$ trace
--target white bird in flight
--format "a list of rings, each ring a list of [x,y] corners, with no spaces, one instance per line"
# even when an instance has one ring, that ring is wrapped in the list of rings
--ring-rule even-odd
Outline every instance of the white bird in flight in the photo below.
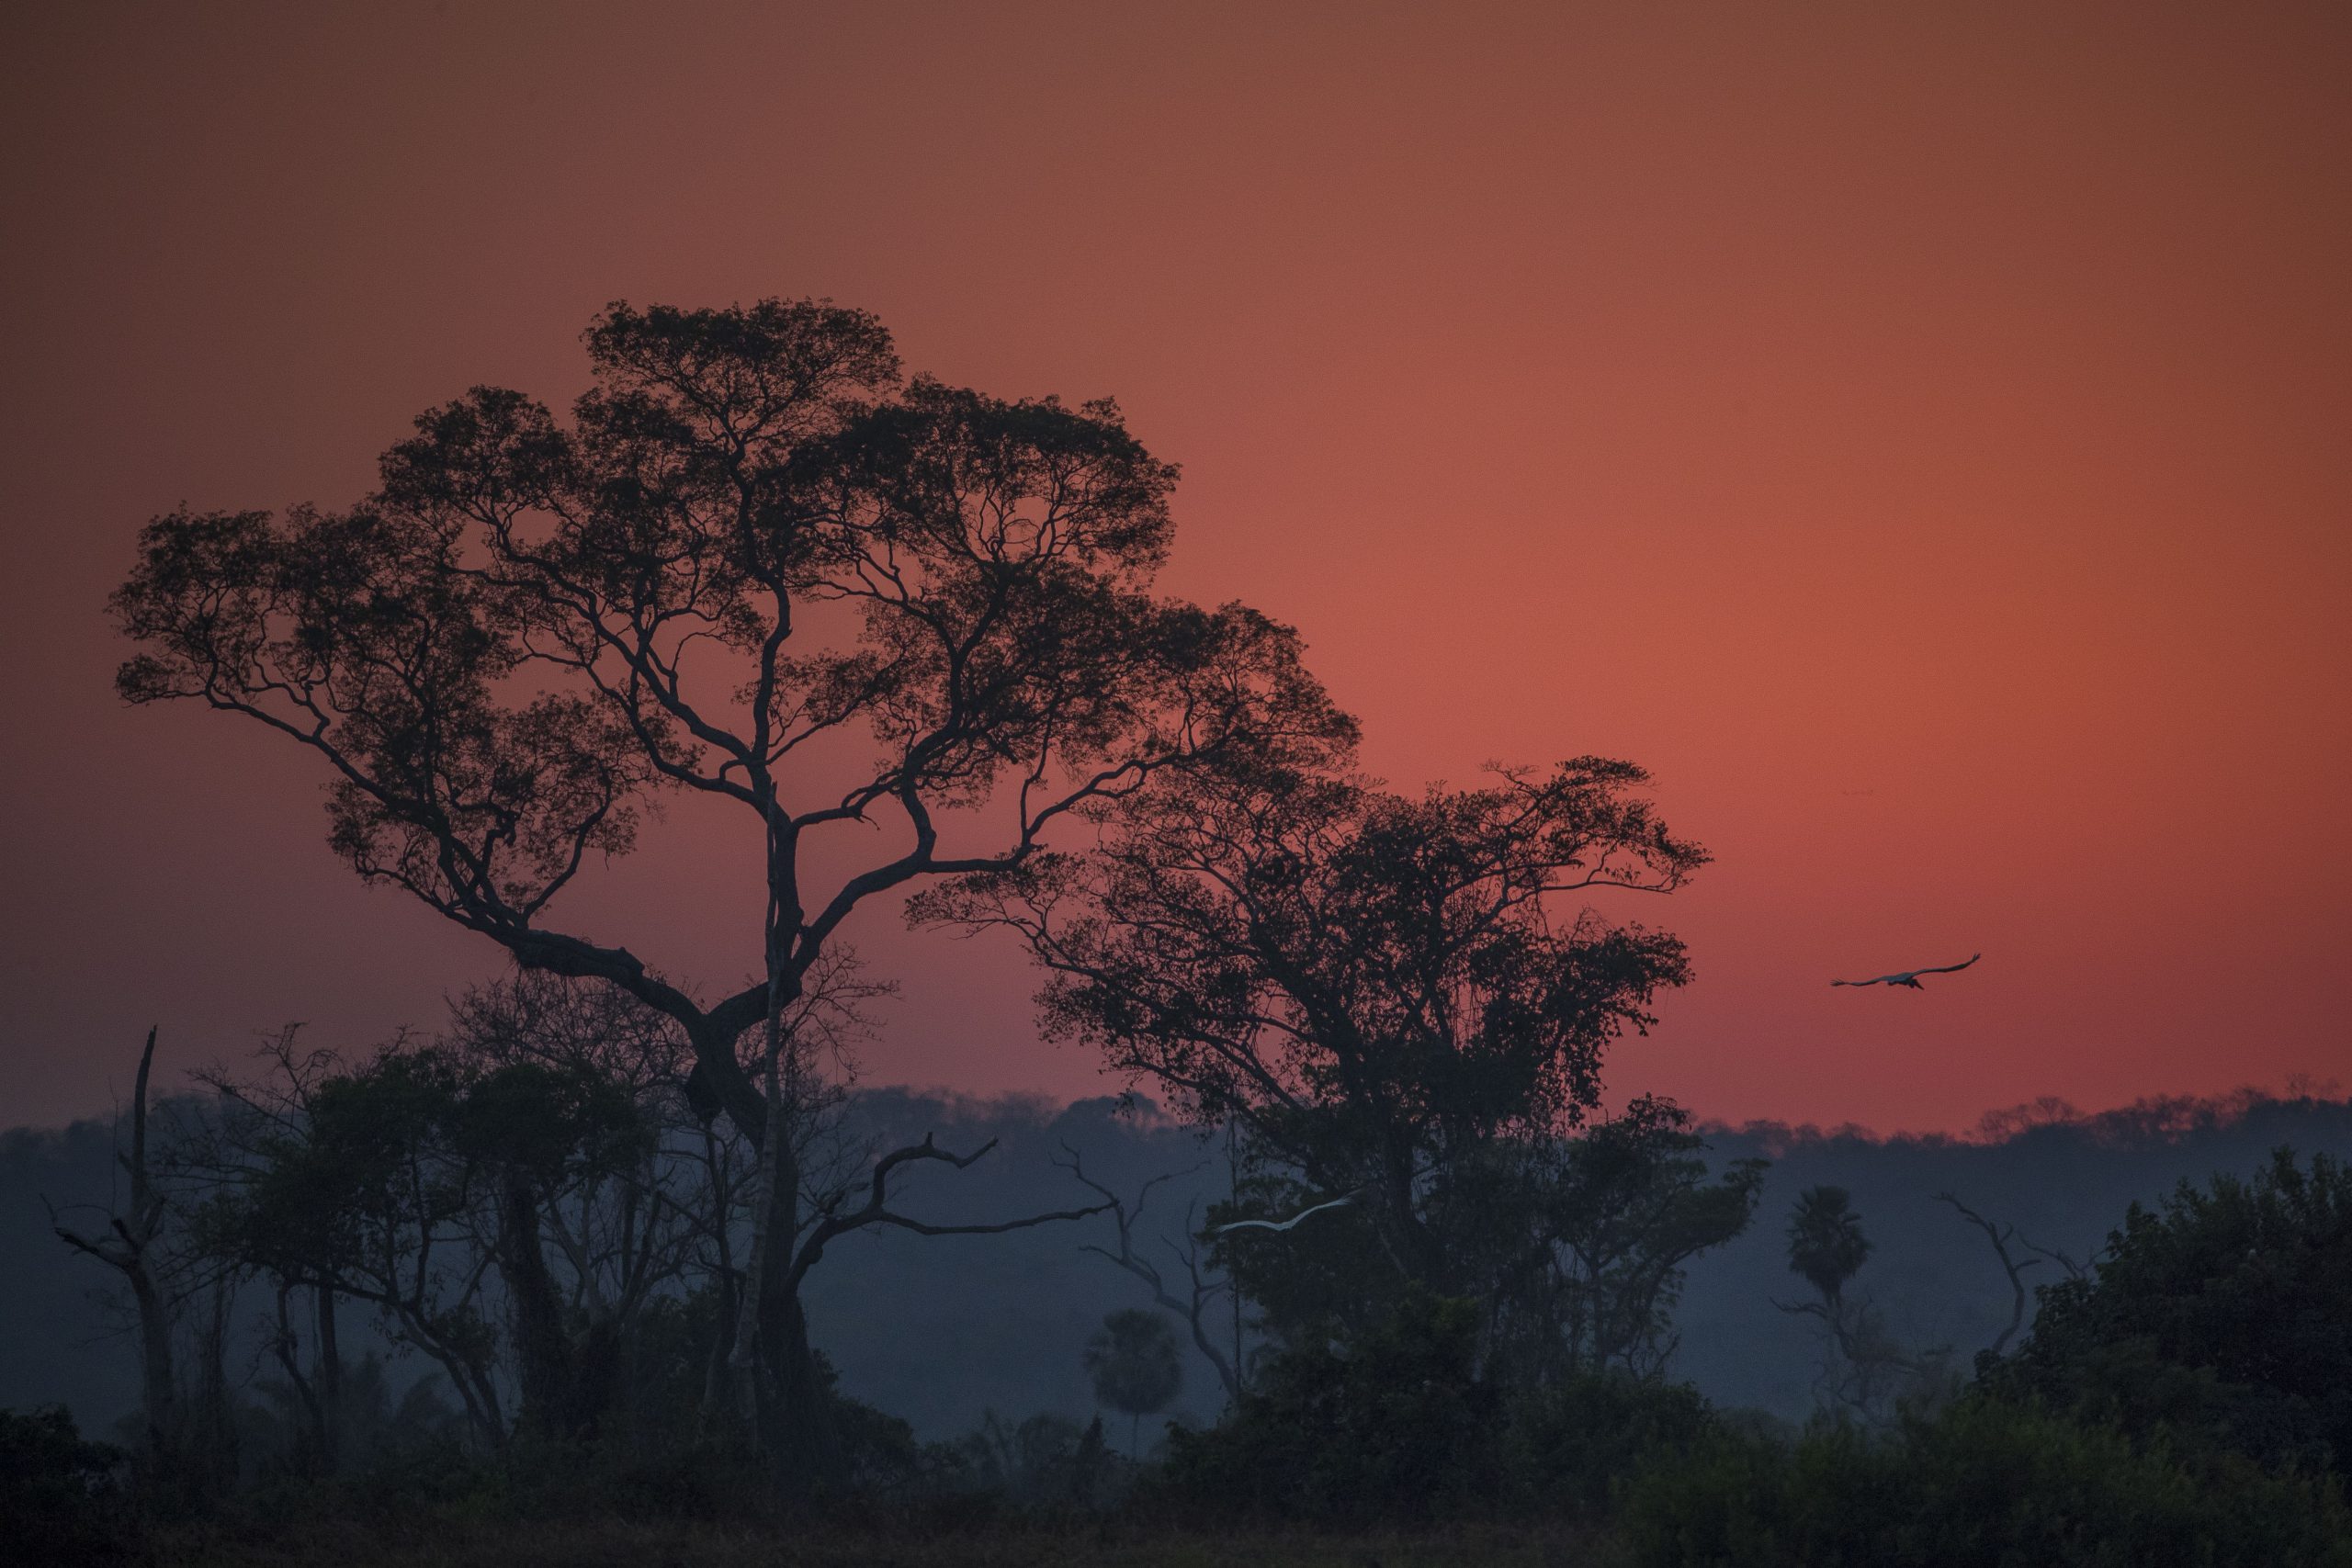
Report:
[[[1286,1232],[1312,1214],[1351,1202],[1353,1195],[1350,1194],[1310,1207],[1282,1222],[1256,1219],[1235,1222],[1216,1227],[1216,1234],[1221,1235],[1243,1228],[1261,1228],[1273,1232]]]
[[[1962,963],[1944,966],[1894,973],[1860,981],[1833,980],[1832,987],[1864,987],[1882,984],[1924,989],[1917,976],[1927,974],[1957,972],[1972,965],[1982,957],[1981,953]]]

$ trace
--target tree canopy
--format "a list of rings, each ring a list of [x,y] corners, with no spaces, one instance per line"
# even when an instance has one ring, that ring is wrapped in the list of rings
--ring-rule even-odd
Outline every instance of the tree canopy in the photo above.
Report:
[[[1353,728],[1299,665],[1295,634],[1239,604],[1204,610],[1150,592],[1169,546],[1174,468],[1146,452],[1110,401],[1003,400],[902,374],[888,333],[872,315],[823,302],[772,300],[722,310],[610,306],[584,334],[594,381],[565,421],[523,393],[483,386],[427,413],[384,456],[378,490],[350,508],[169,513],[150,524],[113,611],[141,649],[119,672],[130,702],[193,699],[249,716],[309,748],[332,770],[331,844],[363,877],[397,886],[536,968],[611,981],[690,1028],[705,1094],[719,1096],[750,1137],[764,1134],[758,1088],[727,1047],[798,980],[860,900],[925,876],[1019,864],[1057,818],[1167,769],[1243,750],[1345,746]],[[661,975],[627,949],[549,925],[550,907],[593,856],[625,853],[662,791],[694,791],[748,809],[766,846],[766,974],[704,1008],[690,980]],[[806,870],[811,836],[848,824],[891,828],[887,851],[822,886]],[[999,815],[958,838],[942,814],[993,802]]]
[[[888,1208],[888,1181],[917,1161],[970,1162],[925,1143],[875,1156],[864,1203],[802,1181],[803,1123],[836,1098],[788,1039],[795,1010],[861,903],[926,879],[1020,867],[1060,821],[1193,767],[1318,763],[1345,756],[1355,730],[1303,668],[1293,631],[1238,604],[1209,610],[1152,591],[1170,542],[1174,467],[1148,453],[1111,401],[1006,400],[903,373],[876,319],[825,301],[768,301],[720,310],[610,305],[584,334],[593,382],[565,419],[520,392],[484,386],[427,412],[383,456],[377,490],[348,508],[169,513],[150,523],[112,611],[140,649],[118,672],[129,701],[193,700],[247,717],[305,747],[329,769],[329,842],[351,867],[498,943],[526,970],[610,984],[680,1027],[695,1058],[685,1089],[706,1123],[722,1109],[760,1156],[737,1347],[774,1449],[821,1418],[822,1393],[796,1292],[830,1238],[874,1224],[928,1229]],[[616,943],[555,924],[556,901],[594,858],[628,853],[665,795],[735,807],[764,892],[757,976],[669,974]],[[738,1042],[764,1021],[763,1049],[747,1062]]]
[[[2352,1457],[2352,1168],[2324,1154],[2303,1162],[2283,1148],[2248,1180],[2222,1173],[2202,1188],[2185,1182],[2154,1209],[2133,1203],[2091,1274],[2042,1287],[2030,1336],[2007,1359],[1984,1359],[1986,1386],[2144,1432],[2161,1426],[2267,1461],[2294,1460],[2314,1467]]]
[[[1506,1137],[1555,1135],[1582,1124],[1600,1100],[1602,1055],[1621,1032],[1647,1028],[1651,998],[1690,973],[1679,940],[1564,901],[1600,889],[1661,892],[1678,886],[1706,857],[1671,834],[1635,791],[1646,776],[1628,763],[1581,758],[1546,773],[1502,773],[1489,787],[1404,796],[1348,777],[1243,766],[1168,777],[1105,809],[1098,844],[934,886],[911,905],[914,919],[1018,931],[1048,975],[1039,999],[1048,1032],[1095,1046],[1112,1067],[1164,1093],[1180,1111],[1206,1125],[1238,1117],[1261,1153],[1281,1160],[1323,1195],[1365,1190],[1376,1231],[1405,1276],[1441,1283],[1449,1254],[1429,1179]]]

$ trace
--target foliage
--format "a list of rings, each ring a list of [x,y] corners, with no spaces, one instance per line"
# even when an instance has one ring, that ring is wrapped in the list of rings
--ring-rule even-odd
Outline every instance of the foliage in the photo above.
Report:
[[[1949,1347],[1907,1347],[1891,1331],[1884,1314],[1867,1292],[1849,1292],[1847,1288],[1873,1250],[1845,1188],[1818,1185],[1801,1192],[1787,1235],[1789,1269],[1815,1288],[1817,1300],[1779,1304],[1783,1311],[1814,1317],[1820,1323],[1820,1360],[1813,1386],[1817,1410],[1871,1425],[1883,1424],[1904,1411],[1921,1412],[1948,1399],[1958,1382],[1949,1364]]]
[[[2345,1467],[2352,1458],[2352,1168],[2321,1154],[2303,1165],[2282,1148],[2249,1180],[2218,1175],[2204,1190],[2185,1182],[2154,1211],[2133,1204],[2092,1275],[2043,1287],[2030,1337],[2011,1358],[1987,1360],[1981,1374],[1988,1388],[2008,1398],[2032,1398],[2140,1433],[2167,1430],[2260,1459]]]
[[[1638,1469],[1664,1456],[1680,1454],[1716,1431],[1721,1420],[1694,1388],[1687,1384],[1629,1375],[1622,1371],[1591,1371],[1561,1380],[1549,1386],[1519,1393],[1506,1405],[1501,1463],[1510,1483],[1512,1511],[1597,1522],[1613,1517],[1622,1487]]]
[[[1647,1378],[1662,1371],[1678,1341],[1671,1324],[1688,1262],[1742,1233],[1752,1219],[1766,1169],[1762,1160],[1741,1160],[1711,1177],[1702,1140],[1681,1108],[1647,1095],[1570,1136],[1498,1139],[1431,1176],[1419,1206],[1445,1236],[1455,1278],[1469,1281],[1481,1306],[1481,1353],[1521,1386],[1549,1385],[1612,1368]],[[1308,1344],[1321,1335],[1365,1330],[1412,1288],[1384,1245],[1376,1223],[1358,1206],[1329,1210],[1289,1232],[1232,1231],[1215,1238],[1210,1250],[1257,1307],[1260,1325],[1280,1344]],[[1246,1174],[1234,1202],[1213,1208],[1212,1221],[1301,1209],[1314,1199],[1294,1180],[1263,1169]]]
[[[371,1350],[340,1367],[333,1417],[337,1428],[331,1451],[340,1463],[366,1465],[390,1455],[461,1443],[464,1436],[463,1414],[442,1394],[443,1379],[431,1373],[411,1379],[396,1394],[392,1371],[381,1356]],[[314,1425],[322,1413],[309,1408],[316,1397],[286,1377],[261,1377],[251,1384],[253,1396],[237,1410],[240,1441],[257,1472],[309,1472],[323,1466]]]
[[[1645,1379],[1662,1372],[1677,1341],[1671,1320],[1689,1260],[1739,1235],[1752,1220],[1767,1168],[1762,1160],[1738,1160],[1710,1180],[1705,1141],[1691,1129],[1689,1112],[1659,1097],[1642,1096],[1617,1117],[1592,1124],[1572,1138],[1537,1141],[1505,1151],[1517,1158],[1468,1168],[1481,1176],[1500,1164],[1502,1179],[1479,1182],[1442,1208],[1460,1235],[1485,1236],[1490,1314],[1489,1352],[1524,1383],[1549,1385],[1615,1367]]]
[[[1415,1292],[1403,1298],[1386,1321],[1343,1346],[1305,1345],[1275,1357],[1225,1425],[1206,1432],[1171,1431],[1167,1481],[1172,1495],[1203,1510],[1329,1521],[1370,1517],[1427,1518],[1458,1517],[1497,1499],[1501,1393],[1476,1373],[1479,1314],[1474,1303]]]
[[[522,1421],[553,1436],[594,1432],[616,1398],[619,1337],[668,1274],[685,1235],[652,1194],[656,1130],[629,1088],[584,1062],[495,1061],[450,1046],[399,1042],[357,1065],[295,1054],[288,1038],[275,1051],[278,1077],[256,1086],[230,1086],[230,1112],[207,1147],[187,1156],[211,1186],[203,1219],[214,1252],[229,1265],[272,1275],[284,1293],[299,1287],[370,1305],[397,1343],[424,1351],[443,1371],[482,1440],[503,1443],[509,1428],[498,1325],[484,1289],[485,1266],[494,1264],[503,1289],[506,1341],[517,1366]],[[320,1402],[292,1358],[279,1362],[306,1401]]]
[[[83,1439],[69,1412],[54,1405],[22,1414],[0,1408],[0,1536],[18,1561],[92,1561],[119,1549],[114,1517],[122,1453],[112,1446]]]
[[[2206,1469],[2183,1463],[2162,1447],[2140,1448],[2120,1433],[1993,1401],[1968,1397],[1933,1417],[1909,1417],[1894,1433],[1877,1436],[1851,1424],[1820,1423],[1792,1445],[1718,1428],[1700,1443],[1647,1465],[1627,1488],[1623,1524],[1634,1562],[1647,1568],[1967,1568],[1976,1564],[2034,1564],[2038,1568],[2339,1568],[2352,1562],[2352,1525],[2335,1481],[2267,1475],[2241,1459]]]
[[[1370,1520],[1564,1517],[1595,1523],[1607,1517],[1618,1485],[1648,1455],[1687,1448],[1712,1428],[1713,1418],[1694,1390],[1617,1372],[1579,1374],[1542,1388],[1518,1387],[1477,1361],[1478,1307],[1411,1292],[1382,1325],[1344,1343],[1297,1348],[1274,1359],[1227,1423],[1205,1432],[1173,1431],[1161,1495],[1182,1517],[1312,1519],[1329,1527]]]
[[[1048,976],[1039,999],[1048,1032],[1082,1042],[1201,1126],[1236,1124],[1249,1177],[1214,1223],[1349,1201],[1292,1232],[1222,1232],[1211,1248],[1281,1342],[1304,1342],[1325,1325],[1362,1332],[1409,1287],[1514,1304],[1532,1341],[1554,1332],[1569,1299],[1591,1310],[1568,1333],[1602,1358],[1641,1353],[1684,1258],[1746,1224],[1744,1188],[1711,1209],[1688,1190],[1675,1111],[1644,1100],[1641,1130],[1568,1145],[1599,1107],[1602,1057],[1621,1033],[1647,1029],[1653,998],[1689,975],[1679,941],[1568,903],[1578,893],[1673,890],[1705,861],[1702,851],[1672,836],[1639,791],[1647,777],[1631,764],[1585,757],[1544,773],[1501,771],[1489,787],[1404,796],[1356,779],[1257,765],[1170,773],[1101,811],[1098,845],[934,886],[910,904],[916,920],[1017,932]],[[1602,1234],[1657,1198],[1674,1210],[1649,1239]],[[1604,1148],[1640,1170],[1611,1188]]]
[[[1801,1192],[1788,1232],[1789,1270],[1804,1278],[1826,1301],[1837,1301],[1846,1283],[1864,1264],[1873,1247],[1861,1231],[1860,1216],[1851,1210],[1849,1192],[1838,1186],[1818,1186]]]
[[[985,1412],[978,1428],[938,1456],[933,1480],[946,1489],[994,1495],[1015,1506],[1046,1509],[1088,1508],[1112,1500],[1124,1464],[1107,1446],[1100,1416],[1083,1427],[1061,1416],[1043,1412],[1010,1425],[991,1410]]]
[[[1434,1225],[1413,1206],[1419,1178],[1510,1133],[1554,1133],[1580,1122],[1598,1100],[1600,1056],[1621,1031],[1646,1027],[1650,998],[1687,977],[1680,944],[1669,936],[1557,908],[1563,896],[1585,889],[1676,887],[1705,857],[1671,835],[1634,791],[1646,776],[1628,764],[1585,758],[1542,776],[1506,773],[1493,787],[1406,797],[1348,780],[1256,767],[1174,774],[1121,802],[1094,852],[1046,856],[933,888],[912,907],[916,918],[965,927],[1006,926],[1022,935],[1049,976],[1041,1000],[1049,1032],[1095,1045],[1114,1069],[1157,1087],[1181,1112],[1206,1126],[1238,1116],[1257,1145],[1328,1195],[1359,1189],[1408,1276],[1442,1288],[1449,1261]]]
[[[1111,402],[1007,401],[902,375],[888,335],[872,315],[822,302],[769,300],[719,310],[611,305],[585,333],[592,383],[565,421],[521,392],[484,387],[425,413],[382,458],[379,488],[345,511],[172,513],[151,523],[112,610],[139,649],[119,673],[129,701],[203,700],[305,746],[331,771],[330,843],[361,876],[401,888],[537,970],[605,979],[688,1029],[706,1092],[757,1141],[764,1107],[731,1045],[800,984],[857,903],[915,879],[1022,860],[1055,818],[1158,772],[1238,750],[1344,746],[1354,731],[1298,666],[1294,635],[1238,605],[1207,612],[1150,592],[1171,538],[1172,468],[1143,449]],[[767,972],[709,1007],[628,953],[544,924],[556,900],[592,858],[628,852],[658,795],[683,789],[746,812],[768,874]],[[997,844],[977,859],[939,853],[936,813],[985,801],[1005,779],[1020,785]],[[899,841],[826,890],[811,884],[820,838],[866,835],[887,815]]]
[[[1233,761],[1320,765],[1346,756],[1356,729],[1302,667],[1295,633],[1237,604],[1208,609],[1158,595],[1176,474],[1129,434],[1114,402],[1008,401],[902,374],[888,335],[871,315],[823,302],[771,300],[715,310],[610,305],[585,333],[591,383],[565,418],[517,391],[484,387],[424,413],[382,457],[377,489],[346,509],[166,513],[141,531],[137,562],[109,603],[135,651],[116,682],[129,702],[201,701],[303,747],[328,775],[328,844],[360,878],[403,891],[537,973],[612,986],[683,1032],[695,1062],[685,1087],[706,1125],[722,1112],[755,1152],[753,1219],[726,1370],[786,1478],[819,1469],[824,1416],[799,1293],[804,1274],[840,1233],[896,1223],[883,1178],[910,1159],[961,1160],[924,1145],[874,1160],[869,1202],[801,1178],[798,1145],[840,1084],[803,1077],[786,1027],[861,905],[940,876],[1018,867],[1061,821],[1162,774]],[[713,986],[657,971],[626,948],[552,923],[582,869],[636,849],[639,824],[680,791],[730,815],[764,881],[758,976]],[[535,1266],[528,1190],[545,1168],[517,1157],[495,1172],[524,1420],[573,1437],[602,1419],[604,1342],[560,1327],[557,1291]],[[401,1330],[436,1351],[486,1435],[503,1424],[497,1388],[470,1371],[469,1322],[435,1329],[419,1307]]]
[[[1165,1410],[1182,1390],[1182,1364],[1175,1335],[1162,1313],[1125,1307],[1105,1314],[1102,1326],[1085,1347],[1084,1362],[1100,1403],[1140,1421],[1141,1416]]]

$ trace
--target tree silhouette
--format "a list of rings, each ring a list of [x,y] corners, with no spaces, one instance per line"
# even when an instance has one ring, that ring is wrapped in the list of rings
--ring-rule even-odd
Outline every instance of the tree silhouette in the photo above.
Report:
[[[2093,1270],[2041,1288],[2032,1329],[2016,1353],[1979,1360],[1983,1384],[2004,1397],[2030,1400],[2132,1431],[2228,1447],[2267,1461],[2317,1469],[2352,1460],[2352,1165],[2322,1153],[2303,1160],[2283,1146],[2246,1179],[2219,1172],[2201,1187],[2186,1181],[2152,1207],[2132,1203]]]
[[[174,513],[151,523],[112,610],[140,648],[117,682],[133,704],[187,698],[243,716],[308,749],[330,773],[330,844],[364,879],[396,886],[537,971],[606,981],[678,1022],[695,1055],[691,1088],[707,1115],[722,1109],[760,1151],[762,1192],[744,1319],[757,1327],[761,1426],[775,1446],[815,1434],[822,1408],[797,1284],[831,1238],[867,1224],[920,1226],[888,1207],[888,1179],[914,1160],[969,1161],[922,1144],[877,1159],[868,1202],[810,1212],[790,1154],[802,1097],[782,1025],[813,967],[860,904],[929,877],[1021,866],[1057,822],[1172,772],[1234,756],[1343,746],[1353,730],[1299,665],[1295,634],[1238,604],[1207,611],[1150,592],[1170,544],[1173,470],[1129,435],[1112,402],[1005,401],[901,374],[888,336],[873,316],[825,303],[769,301],[718,310],[611,305],[584,334],[594,382],[565,421],[521,393],[482,387],[417,419],[414,434],[385,453],[377,491],[346,511]],[[631,851],[646,810],[663,793],[694,795],[735,810],[764,874],[760,975],[712,994],[615,943],[550,923],[557,900],[590,861]],[[764,1021],[766,1047],[747,1066],[736,1043]]]
[[[1805,1279],[1826,1303],[1834,1306],[1841,1298],[1844,1286],[1863,1265],[1873,1247],[1861,1230],[1860,1215],[1851,1209],[1849,1193],[1844,1188],[1826,1185],[1806,1189],[1801,1193],[1788,1230],[1789,1270]]]
[[[1951,1392],[1947,1347],[1915,1348],[1899,1342],[1868,1292],[1849,1296],[1846,1289],[1873,1249],[1845,1188],[1825,1184],[1802,1190],[1787,1233],[1790,1271],[1805,1279],[1817,1293],[1817,1301],[1775,1304],[1789,1313],[1815,1317],[1820,1321],[1822,1359],[1815,1383],[1815,1400],[1867,1422],[1883,1422],[1905,1404],[1937,1400]]]
[[[187,1435],[174,1372],[173,1327],[176,1291],[171,1276],[176,1271],[164,1244],[172,1225],[171,1205],[154,1179],[158,1163],[150,1142],[150,1077],[159,1030],[150,1027],[139,1062],[131,1107],[130,1150],[118,1152],[117,1161],[130,1181],[128,1202],[109,1214],[104,1230],[90,1235],[65,1225],[52,1208],[51,1217],[53,1233],[70,1247],[119,1272],[130,1291],[136,1312],[141,1355],[141,1456],[150,1485],[166,1492],[188,1479]]]
[[[1238,1119],[1255,1152],[1297,1174],[1299,1190],[1272,1197],[1299,1206],[1354,1190],[1393,1270],[1443,1292],[1461,1290],[1445,1227],[1425,1208],[1433,1176],[1506,1137],[1554,1135],[1581,1124],[1599,1101],[1600,1059],[1623,1030],[1646,1028],[1651,997],[1688,977],[1679,941],[1567,905],[1570,896],[1602,889],[1667,892],[1704,862],[1703,852],[1672,837],[1635,791],[1647,777],[1632,764],[1586,758],[1544,773],[1502,772],[1489,787],[1399,796],[1351,779],[1250,766],[1170,775],[1106,809],[1102,844],[933,886],[912,902],[912,917],[968,928],[1007,926],[1023,938],[1049,977],[1039,999],[1049,1033],[1084,1042],[1204,1128]],[[1314,1221],[1339,1234],[1347,1210]]]
[[[1182,1370],[1177,1339],[1166,1318],[1160,1314],[1138,1308],[1124,1308],[1106,1314],[1102,1329],[1088,1342],[1083,1359],[1100,1403],[1131,1416],[1131,1457],[1139,1458],[1139,1425],[1142,1416],[1165,1411],[1182,1389]]]
[[[1137,1246],[1135,1234],[1156,1186],[1198,1171],[1166,1172],[1143,1181],[1132,1202],[1086,1175],[1080,1153],[1065,1140],[1054,1163],[1070,1173],[1073,1179],[1102,1197],[1114,1223],[1117,1251],[1090,1244],[1080,1249],[1101,1256],[1146,1284],[1159,1306],[1185,1317],[1195,1347],[1216,1370],[1229,1402],[1238,1400],[1241,1390],[1238,1355],[1230,1356],[1216,1344],[1208,1330],[1205,1315],[1220,1296],[1231,1296],[1233,1281],[1204,1278],[1193,1209],[1188,1207],[1184,1229],[1185,1244],[1181,1249],[1164,1235],[1160,1239],[1171,1260],[1185,1269],[1187,1290],[1182,1297],[1173,1292],[1167,1274]]]
[[[1614,1365],[1645,1379],[1660,1373],[1679,1342],[1670,1324],[1689,1261],[1742,1234],[1753,1217],[1767,1163],[1758,1159],[1737,1160],[1711,1180],[1702,1137],[1690,1130],[1690,1113],[1667,1100],[1643,1095],[1610,1120],[1587,1127],[1577,1137],[1533,1145],[1502,1169],[1502,1182],[1476,1184],[1454,1207],[1466,1228],[1485,1218],[1493,1234],[1490,1276],[1510,1284],[1489,1292],[1490,1309],[1500,1325],[1495,1354],[1521,1382],[1547,1383]]]

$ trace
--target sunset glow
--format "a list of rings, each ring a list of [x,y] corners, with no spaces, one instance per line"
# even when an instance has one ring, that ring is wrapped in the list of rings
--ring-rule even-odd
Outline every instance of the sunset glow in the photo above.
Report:
[[[1613,1062],[1610,1094],[1671,1093],[1703,1116],[1962,1130],[1986,1110],[2052,1094],[2088,1107],[2352,1072],[2341,990],[2352,942],[2352,11],[2165,6],[1187,7],[1157,16],[1076,5],[662,12],[519,6],[251,12],[20,7],[0,49],[10,222],[0,631],[16,685],[0,777],[0,1100],[15,1124],[102,1110],[151,1022],[175,1069],[232,1058],[288,1020],[352,1045],[441,1022],[443,997],[497,972],[499,953],[391,892],[365,889],[323,847],[317,766],[287,743],[187,704],[130,710],[109,684],[126,649],[103,614],[141,524],[164,510],[349,504],[418,412],[488,382],[561,405],[585,384],[580,330],[609,299],[694,305],[820,296],[877,312],[910,367],[1002,396],[1114,397],[1152,454],[1182,464],[1168,592],[1250,604],[1301,630],[1311,667],[1364,726],[1364,766],[1399,788],[1594,753],[1642,763],[1667,821],[1714,857],[1686,892],[1607,907],[1683,935],[1698,976]],[[1088,1057],[1037,1043],[1030,972],[1011,942],[910,934],[876,908],[845,933],[903,988],[864,1066],[868,1081],[1085,1096],[1113,1089]],[[760,884],[735,828],[679,802],[641,849],[565,897],[560,920],[690,973],[739,980],[756,969]],[[1919,991],[1826,984],[1984,954]]]

